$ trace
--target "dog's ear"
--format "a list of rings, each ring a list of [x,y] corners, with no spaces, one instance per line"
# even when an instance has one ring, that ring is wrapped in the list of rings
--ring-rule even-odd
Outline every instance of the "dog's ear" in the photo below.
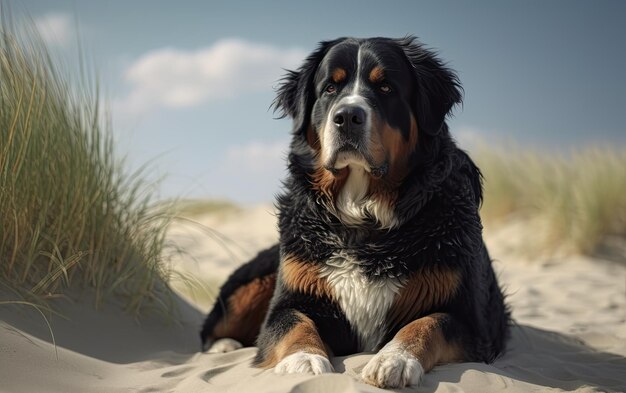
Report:
[[[414,98],[418,125],[421,130],[431,135],[435,135],[439,133],[448,114],[454,105],[461,103],[462,99],[462,89],[458,77],[455,72],[447,68],[434,52],[424,47],[415,37],[410,36],[395,41],[401,47],[412,66],[417,86],[417,92]]]
[[[320,63],[330,48],[343,39],[341,38],[336,40],[321,42],[315,51],[308,56],[301,67],[296,71],[288,70],[286,74],[280,81],[277,91],[277,95],[272,104],[274,111],[279,113],[279,117],[282,118],[289,116],[293,118],[293,133],[306,135],[309,125],[312,108],[315,98],[314,77]]]

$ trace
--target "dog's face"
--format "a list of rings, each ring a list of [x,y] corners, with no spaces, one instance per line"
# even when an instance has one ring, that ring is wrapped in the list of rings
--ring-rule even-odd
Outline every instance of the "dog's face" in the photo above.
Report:
[[[294,137],[291,154],[298,156],[296,162],[306,166],[312,188],[327,200],[326,206],[345,223],[358,225],[368,218],[372,218],[389,229],[396,224],[394,208],[400,187],[420,161],[420,156],[433,151],[432,147],[441,133],[447,131],[444,121],[452,106],[461,100],[460,88],[455,74],[446,68],[436,56],[412,38],[400,39],[377,38],[365,39],[342,38],[337,40],[321,43],[319,48],[309,56],[300,70],[289,72],[279,89],[275,104],[284,114],[294,117]]]
[[[364,45],[350,39],[331,46],[316,70],[314,84],[316,99],[312,107],[310,134],[309,139],[313,147],[319,149],[319,163],[325,170],[340,176],[350,168],[362,167],[373,179],[387,176],[402,177],[407,168],[409,157],[417,145],[418,127],[410,104],[415,93],[412,71],[406,57],[399,47],[389,45],[385,42],[372,41]]]

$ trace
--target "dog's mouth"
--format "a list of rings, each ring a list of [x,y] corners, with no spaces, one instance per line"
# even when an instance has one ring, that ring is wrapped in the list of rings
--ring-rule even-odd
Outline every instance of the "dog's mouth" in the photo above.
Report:
[[[380,178],[386,175],[388,170],[388,165],[386,162],[377,165],[368,153],[364,153],[358,146],[344,145],[334,151],[330,158],[324,166],[325,169],[336,175],[337,175],[346,171],[350,168],[362,168],[374,178]]]

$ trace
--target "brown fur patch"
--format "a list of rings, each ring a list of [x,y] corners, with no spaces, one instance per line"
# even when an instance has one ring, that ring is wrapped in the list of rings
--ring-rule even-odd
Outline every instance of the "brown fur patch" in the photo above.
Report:
[[[440,320],[446,317],[446,314],[436,313],[416,320],[402,328],[396,335],[392,341],[397,343],[405,350],[409,352],[419,360],[425,372],[429,371],[437,364],[463,361],[463,352],[460,344],[455,342],[450,342],[446,340],[441,329]]]
[[[384,69],[380,66],[375,66],[370,72],[369,76],[369,80],[373,83],[377,83],[383,81],[384,79]]]
[[[314,150],[319,151],[320,149],[320,142],[318,136],[315,131],[315,129],[311,126],[309,126],[307,130],[306,136],[307,142]]]
[[[427,269],[417,271],[410,276],[408,281],[396,297],[387,315],[387,320],[391,323],[390,326],[401,326],[413,320],[416,316],[437,306],[442,305],[449,301],[455,294],[460,284],[461,278],[459,272],[444,268]]]
[[[413,153],[417,145],[417,127],[415,119],[411,115],[411,128],[409,134],[408,141],[399,130],[392,127],[387,123],[382,124],[380,128],[380,142],[384,149],[389,162],[389,175],[400,181],[405,177],[408,172],[407,164],[411,153]]]
[[[328,354],[324,344],[319,334],[313,321],[305,315],[299,312],[295,312],[300,321],[286,334],[277,342],[263,362],[259,364],[259,367],[268,368],[274,367],[283,359],[287,356],[300,351],[324,356],[328,358]]]
[[[418,130],[415,118],[411,115],[411,125],[408,138],[405,138],[401,131],[380,120],[377,116],[373,116],[372,121],[372,132],[370,138],[370,150],[373,157],[376,161],[380,163],[388,161],[390,166],[390,170],[389,174],[395,177],[400,178],[406,175],[409,155],[414,152],[417,146]]]
[[[227,308],[224,316],[216,325],[213,331],[213,338],[232,338],[240,342],[245,346],[249,346],[253,345],[259,331],[268,309],[270,300],[273,294],[276,280],[276,274],[271,274],[264,277],[256,278],[249,283],[238,288],[227,300]]]
[[[391,127],[388,123],[380,121],[378,117],[374,116],[372,120],[373,130],[370,141],[370,151],[374,159],[377,163],[381,163],[387,162],[389,166],[387,175],[382,178],[372,178],[370,182],[369,193],[372,197],[382,203],[387,203],[391,208],[397,197],[397,190],[410,170],[409,163],[410,156],[415,150],[417,146],[418,130],[415,118],[411,114],[411,126],[408,139],[403,136],[400,130]]]
[[[335,83],[339,83],[343,81],[346,77],[347,75],[346,71],[342,68],[337,68],[333,70],[332,75],[332,79]]]
[[[349,175],[349,168],[344,168],[335,173],[333,173],[320,166],[315,171],[312,176],[312,187],[330,200],[333,201],[335,197],[343,186]]]
[[[287,288],[293,291],[321,297],[324,296],[332,299],[332,293],[326,278],[320,276],[319,267],[311,263],[303,261],[292,255],[287,255],[283,260],[281,266],[281,277]]]

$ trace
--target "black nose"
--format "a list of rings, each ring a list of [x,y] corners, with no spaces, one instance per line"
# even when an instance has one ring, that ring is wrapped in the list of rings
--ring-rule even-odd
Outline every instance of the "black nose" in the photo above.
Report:
[[[365,122],[366,117],[366,113],[364,109],[360,106],[354,105],[343,105],[336,110],[333,117],[333,121],[338,128],[345,131],[355,131],[360,130]]]

